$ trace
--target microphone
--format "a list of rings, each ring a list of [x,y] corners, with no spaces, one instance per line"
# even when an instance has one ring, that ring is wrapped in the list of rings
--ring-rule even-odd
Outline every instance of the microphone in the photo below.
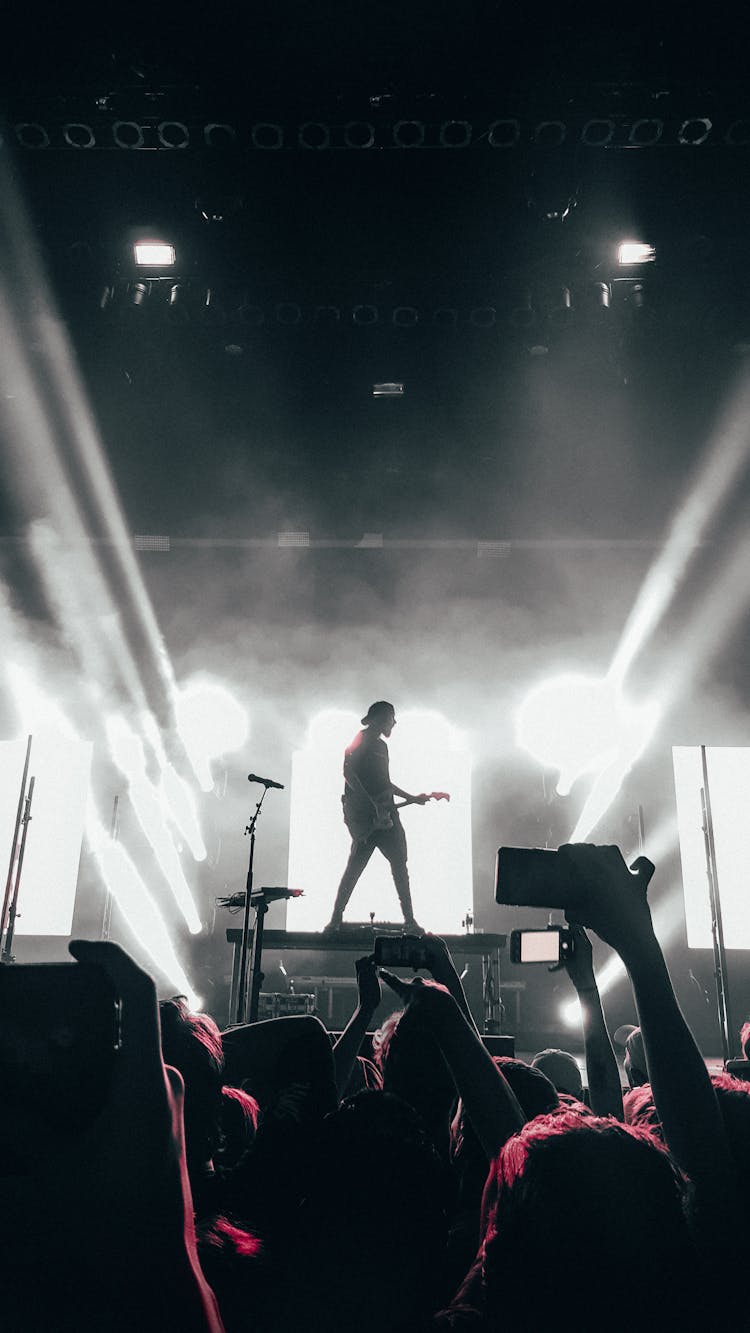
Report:
[[[284,785],[272,780],[250,773],[248,776],[248,781],[252,783],[257,783],[269,788],[284,790]]]

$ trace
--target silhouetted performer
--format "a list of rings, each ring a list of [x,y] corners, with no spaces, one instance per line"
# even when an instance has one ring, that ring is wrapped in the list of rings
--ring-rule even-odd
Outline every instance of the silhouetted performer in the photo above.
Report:
[[[391,735],[396,719],[393,705],[385,701],[376,701],[361,720],[363,728],[345,751],[344,766],[345,789],[342,799],[344,819],[352,838],[350,855],[338,889],[331,920],[325,930],[334,931],[342,925],[343,914],[359,879],[375,849],[379,849],[389,862],[406,927],[421,934],[422,929],[414,919],[408,871],[406,838],[394,799],[397,795],[406,803],[425,804],[430,798],[429,794],[411,795],[393,784],[390,779],[388,748],[383,738]]]

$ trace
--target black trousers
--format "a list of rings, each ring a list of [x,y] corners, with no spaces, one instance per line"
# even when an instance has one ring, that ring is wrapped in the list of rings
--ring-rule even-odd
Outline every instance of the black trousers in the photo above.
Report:
[[[397,812],[392,813],[392,828],[376,830],[364,840],[353,839],[348,860],[338,888],[332,916],[334,922],[340,921],[357,883],[376,848],[388,859],[405,923],[414,920],[407,863],[407,849],[405,833]]]

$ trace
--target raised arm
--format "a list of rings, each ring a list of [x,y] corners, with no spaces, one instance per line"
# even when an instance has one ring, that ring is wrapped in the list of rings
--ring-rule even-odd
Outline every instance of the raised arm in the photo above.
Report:
[[[582,903],[568,919],[589,926],[619,953],[629,973],[635,997],[654,1097],[668,1146],[678,1162],[706,1198],[729,1205],[736,1196],[736,1184],[718,1103],[703,1059],[677,1003],[662,951],[654,932],[646,893],[653,866],[643,857],[634,863],[632,874],[617,847],[570,845],[559,850],[570,866],[572,879],[582,889]]]
[[[478,1030],[470,1009],[462,983],[447,945],[440,937],[428,933],[420,937],[420,943],[424,949],[427,957],[427,968],[436,982],[445,986],[456,1002],[467,1020],[478,1034]]]
[[[584,929],[578,925],[572,925],[573,952],[565,964],[565,968],[576,990],[580,1005],[590,1105],[596,1115],[610,1115],[623,1121],[622,1089],[618,1066],[606,1025],[600,996],[593,969],[591,943]]]
[[[381,968],[380,975],[403,1001],[418,1006],[420,1018],[431,1030],[448,1065],[475,1132],[488,1159],[492,1159],[503,1145],[524,1123],[523,1112],[512,1090],[483,1044],[475,1028],[469,1022],[456,1001],[444,986],[417,978],[409,983]]]
[[[333,1054],[336,1086],[339,1099],[343,1097],[347,1088],[362,1041],[375,1012],[381,1002],[381,985],[372,955],[357,959],[355,965],[358,988],[358,1004],[346,1027],[333,1048]]]

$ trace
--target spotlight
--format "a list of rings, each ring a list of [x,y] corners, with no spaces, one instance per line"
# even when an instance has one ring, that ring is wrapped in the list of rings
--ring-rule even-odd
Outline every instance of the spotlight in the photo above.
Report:
[[[404,394],[404,384],[397,382],[385,382],[373,384],[372,389],[372,396],[377,398],[382,397],[402,397]]]
[[[149,295],[150,290],[148,282],[137,282],[132,285],[129,294],[131,304],[136,307],[142,306],[145,302]]]
[[[618,263],[622,266],[638,265],[656,260],[656,248],[643,242],[631,241],[625,241],[618,246],[617,255]]]
[[[185,283],[176,282],[170,285],[167,302],[167,317],[171,323],[183,323],[189,321],[190,315],[187,303],[188,289]]]
[[[160,268],[174,266],[176,261],[176,254],[174,246],[165,242],[153,240],[135,241],[134,248],[135,263],[140,267]]]

